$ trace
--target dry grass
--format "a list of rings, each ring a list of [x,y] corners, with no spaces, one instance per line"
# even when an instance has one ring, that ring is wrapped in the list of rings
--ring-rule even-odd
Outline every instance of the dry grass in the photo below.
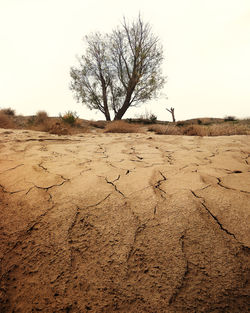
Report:
[[[130,124],[124,121],[120,121],[122,120],[118,121],[114,121],[107,124],[104,130],[105,133],[135,133],[140,132],[141,128],[139,125],[135,124]]]
[[[0,128],[11,129],[9,128],[14,128],[15,126],[13,121],[11,117],[2,112],[0,112]]]
[[[181,128],[182,132],[182,135],[195,136],[208,136],[208,130],[206,126],[194,125],[191,125]]]
[[[239,124],[232,124],[225,123],[221,124],[216,124],[209,126],[207,132],[209,133],[206,135],[211,136],[221,136],[240,135],[250,135],[250,127],[249,125]]]
[[[149,131],[153,131],[157,134],[168,135],[176,135],[199,136],[218,136],[241,135],[250,135],[250,125],[241,123],[237,124],[220,123],[218,124],[209,125],[209,126],[193,124],[180,127],[173,124],[171,125],[153,125],[147,128]]]
[[[154,124],[156,125],[149,126],[148,129],[150,131],[152,131],[156,133],[156,134],[165,135],[181,135],[182,133],[179,127],[178,127],[174,125],[160,125]]]

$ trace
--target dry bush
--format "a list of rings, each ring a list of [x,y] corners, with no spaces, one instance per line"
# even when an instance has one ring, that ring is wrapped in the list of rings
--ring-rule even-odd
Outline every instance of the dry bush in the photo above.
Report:
[[[42,124],[46,122],[47,122],[48,118],[48,115],[46,111],[39,111],[36,113],[35,122],[37,124]]]
[[[105,128],[104,132],[113,133],[136,133],[140,131],[140,126],[136,124],[130,124],[124,121],[120,120],[121,121],[114,121],[110,123],[107,124]]]
[[[10,108],[5,108],[0,110],[0,113],[2,113],[9,116],[15,116],[15,110],[14,110],[9,107]]]
[[[96,128],[104,129],[108,123],[107,121],[91,121],[90,120],[89,125]]]
[[[178,127],[174,125],[151,125],[153,126],[149,126],[148,129],[149,131],[153,131],[157,134],[166,135],[181,135],[182,133],[179,127]]]
[[[70,127],[61,122],[57,121],[56,121],[52,123],[47,131],[49,131],[50,134],[63,135],[69,135],[71,134]]]
[[[193,124],[195,125],[190,125],[185,127],[182,129],[182,133],[183,135],[194,136],[207,136],[208,134],[208,128],[204,126]]]
[[[4,128],[6,129],[10,128],[14,128],[14,123],[10,116],[5,114],[6,113],[0,112],[0,128]]]

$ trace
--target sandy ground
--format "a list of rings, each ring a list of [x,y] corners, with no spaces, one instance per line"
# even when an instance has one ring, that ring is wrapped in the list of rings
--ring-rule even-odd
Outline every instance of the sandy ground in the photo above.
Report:
[[[1,129],[0,134],[0,285],[0,312],[22,313],[37,312],[152,312],[248,312],[249,308],[250,200],[250,136],[206,137],[159,136],[150,134],[86,134],[69,137],[29,131],[8,131]]]

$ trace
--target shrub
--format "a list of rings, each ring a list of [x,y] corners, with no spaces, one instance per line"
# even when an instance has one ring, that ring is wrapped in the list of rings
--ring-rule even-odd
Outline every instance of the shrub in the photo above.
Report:
[[[149,126],[148,129],[149,131],[153,131],[157,134],[164,135],[181,135],[181,131],[177,126],[173,125],[151,125],[153,126]]]
[[[65,125],[64,125],[60,122],[57,121],[55,122],[51,125],[49,130],[48,130],[50,134],[63,135],[67,135],[71,134],[69,128]]]
[[[39,111],[36,113],[35,122],[37,124],[41,124],[45,123],[48,119],[48,115],[46,111]]]
[[[15,110],[14,110],[10,108],[3,108],[5,109],[1,109],[0,112],[6,115],[11,116],[15,116]]]
[[[232,121],[236,121],[236,120],[235,116],[226,116],[224,119],[225,122]]]
[[[29,116],[27,122],[28,126],[30,126],[34,125],[36,119],[35,116]]]
[[[120,120],[121,121],[114,121],[110,123],[108,123],[106,127],[104,132],[109,133],[134,133],[139,132],[139,126],[135,124],[130,124],[124,121]]]
[[[91,121],[90,120],[89,125],[96,128],[104,129],[106,126],[108,122],[106,121]]]
[[[155,123],[157,120],[157,116],[153,114],[151,114],[149,118],[152,123]]]
[[[77,113],[72,111],[67,111],[69,112],[66,112],[63,116],[59,115],[62,121],[72,126],[75,124],[78,118]]]
[[[195,136],[206,136],[208,134],[207,130],[208,129],[204,127],[199,125],[191,125],[184,127],[182,133],[184,134],[182,135]]]
[[[186,124],[187,126],[187,122],[183,121],[178,121],[176,124],[176,126],[181,127],[185,126]]]
[[[9,115],[7,115],[2,112],[0,112],[0,128],[14,128],[14,124],[12,120]]]

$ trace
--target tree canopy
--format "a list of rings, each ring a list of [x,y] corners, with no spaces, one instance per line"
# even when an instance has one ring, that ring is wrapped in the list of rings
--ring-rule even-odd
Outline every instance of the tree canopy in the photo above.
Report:
[[[151,27],[148,23],[144,23],[140,15],[136,20],[131,23],[127,22],[125,17],[122,24],[109,34],[94,33],[85,37],[86,49],[85,53],[78,59],[79,63],[78,67],[72,67],[70,73],[72,79],[70,87],[78,100],[84,104],[90,109],[98,110],[105,115],[106,120],[111,120],[110,112],[113,112],[115,121],[121,119],[129,107],[136,106],[157,96],[158,91],[164,86],[165,79],[161,71],[161,66],[163,59],[163,50],[158,37],[152,33]]]

